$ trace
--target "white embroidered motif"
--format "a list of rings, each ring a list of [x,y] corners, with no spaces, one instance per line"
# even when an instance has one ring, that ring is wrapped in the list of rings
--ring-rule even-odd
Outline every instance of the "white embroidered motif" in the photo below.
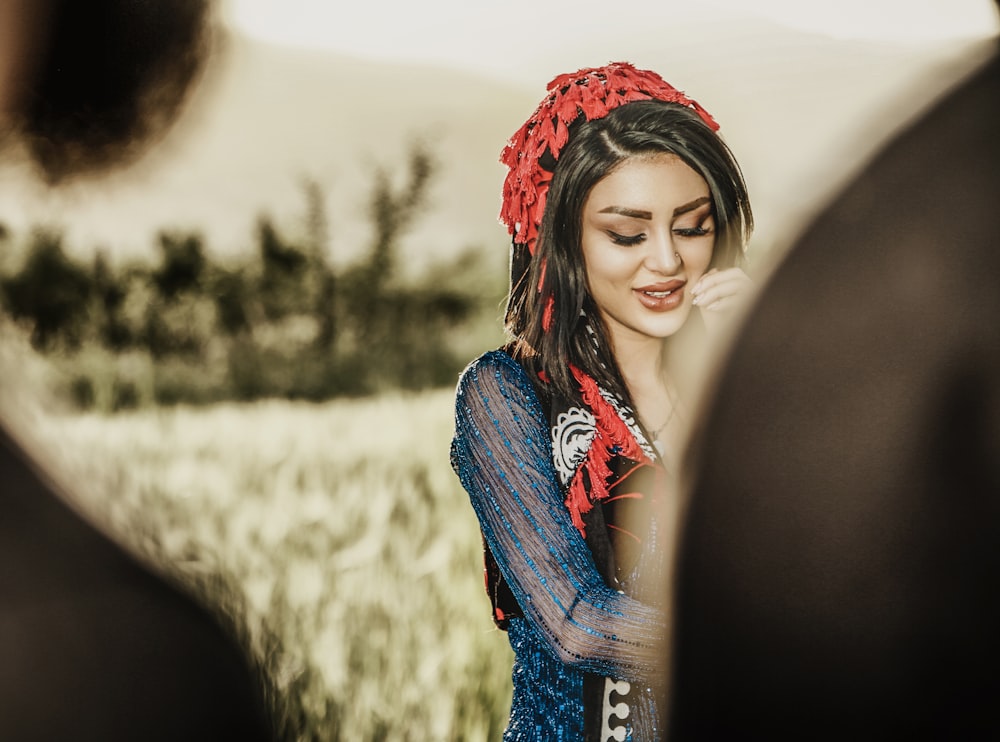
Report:
[[[568,485],[580,464],[584,461],[588,450],[596,435],[596,421],[593,415],[587,408],[573,407],[559,414],[551,431],[553,451],[553,461],[563,486]]]
[[[602,708],[602,728],[600,738],[601,742],[608,742],[612,740],[616,742],[624,742],[628,730],[625,724],[617,725],[613,730],[610,725],[611,718],[614,717],[619,720],[624,720],[629,716],[630,710],[628,704],[622,701],[612,705],[611,698],[613,692],[623,696],[630,691],[630,684],[626,681],[616,681],[611,678],[605,678],[605,684]]]

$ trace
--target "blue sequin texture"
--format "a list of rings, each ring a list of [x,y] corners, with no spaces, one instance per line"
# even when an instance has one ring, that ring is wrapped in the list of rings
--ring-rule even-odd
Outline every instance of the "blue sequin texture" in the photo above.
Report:
[[[583,706],[582,701],[583,673],[553,659],[551,654],[523,619],[513,619],[508,629],[508,636],[515,655],[512,677],[513,686],[512,703],[509,724],[503,740],[564,740],[569,741],[582,739]]]
[[[512,709],[504,741],[576,740],[582,738],[584,672],[589,672],[645,685],[662,658],[665,617],[661,612],[605,586],[587,546],[570,519],[552,462],[547,420],[526,372],[517,362],[498,350],[480,357],[461,375],[456,400],[456,426],[451,453],[453,466],[468,493],[487,544],[525,617],[511,620],[507,634],[514,652]],[[647,715],[639,722],[639,729],[655,729],[658,720],[648,717],[654,705],[642,703],[635,713]]]

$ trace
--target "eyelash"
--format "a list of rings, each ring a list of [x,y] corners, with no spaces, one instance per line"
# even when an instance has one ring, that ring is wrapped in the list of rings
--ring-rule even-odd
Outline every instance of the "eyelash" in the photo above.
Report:
[[[696,228],[679,229],[674,232],[681,237],[698,237],[710,234],[712,230],[704,227],[694,227]]]
[[[627,247],[637,245],[646,240],[646,234],[642,233],[630,236],[620,234],[613,232],[608,232],[611,239],[614,244]],[[710,234],[712,230],[704,227],[698,227],[673,230],[675,234],[683,238],[691,238],[704,236]]]
[[[614,244],[622,246],[634,246],[641,243],[646,239],[646,235],[642,233],[630,236],[623,235],[613,232],[608,232],[609,236]]]

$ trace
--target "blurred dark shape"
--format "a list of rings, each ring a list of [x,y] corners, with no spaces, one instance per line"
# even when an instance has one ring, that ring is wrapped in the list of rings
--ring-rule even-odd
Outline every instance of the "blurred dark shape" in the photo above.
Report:
[[[303,283],[308,278],[307,273],[310,267],[306,254],[299,247],[284,240],[268,217],[261,217],[257,226],[260,267],[260,277],[258,285],[258,297],[267,319],[276,320],[307,308],[308,300]]]
[[[418,142],[411,147],[408,160],[407,181],[400,189],[393,189],[389,175],[384,169],[377,169],[375,184],[369,206],[369,210],[376,233],[371,246],[371,256],[367,265],[368,273],[367,279],[380,288],[397,269],[398,242],[403,233],[419,214],[419,210],[427,201],[429,184],[436,169],[436,163],[428,150]]]
[[[263,740],[271,738],[260,685],[248,671],[246,659],[234,640],[222,632],[215,618],[143,567],[54,496],[48,483],[27,464],[21,452],[0,426],[0,655],[0,738],[6,740],[143,741],[212,740]]]
[[[471,316],[481,298],[452,284],[454,279],[461,278],[461,258],[450,266],[438,266],[420,286],[408,281],[402,274],[399,256],[400,242],[406,231],[420,215],[429,197],[429,186],[437,168],[437,162],[424,144],[417,142],[410,147],[404,181],[395,187],[387,171],[377,170],[368,206],[374,232],[366,257],[346,271],[337,283],[342,301],[337,310],[343,336],[344,381],[355,384],[356,393],[371,393],[393,388],[414,390],[452,384],[465,361],[455,355],[443,341],[448,329],[459,325]]]
[[[182,107],[211,50],[211,3],[205,0],[38,0],[32,3],[16,2],[27,28],[33,29],[38,42],[32,46],[31,75],[23,73],[15,77],[13,127],[47,180],[54,183],[73,175],[101,171],[133,160],[166,132]]]
[[[679,554],[672,740],[719,739],[1000,739],[1000,588],[1000,167],[1000,64],[997,57],[890,144],[809,229],[774,273],[724,365],[716,394],[696,440],[690,503]]]
[[[123,350],[128,346],[131,339],[129,329],[121,316],[123,305],[127,295],[125,287],[110,265],[103,251],[96,251],[90,272],[93,286],[93,297],[96,301],[96,306],[92,305],[93,316],[89,320],[98,327],[98,340],[104,347],[114,350]]]
[[[86,269],[69,259],[62,248],[62,234],[49,230],[38,230],[33,235],[27,259],[16,276],[0,278],[0,295],[10,315],[17,319],[30,319],[32,323],[31,344],[39,350],[74,348],[79,346],[85,329],[92,288],[92,280]]]
[[[314,266],[318,266],[317,288],[313,303],[313,312],[319,321],[319,328],[315,341],[317,351],[329,353],[332,349],[336,338],[338,326],[338,314],[336,303],[338,288],[336,274],[332,267],[332,256],[326,252],[329,241],[329,222],[325,202],[325,194],[318,182],[306,178],[303,182],[303,190],[306,200],[306,250]]]
[[[202,280],[206,265],[203,242],[200,235],[191,233],[162,232],[157,236],[161,252],[161,265],[152,274],[152,280],[163,299],[172,299],[183,291],[197,289]]]
[[[214,297],[218,314],[219,328],[226,336],[234,336],[247,332],[250,328],[246,307],[247,300],[250,293],[243,271],[239,270],[228,270],[220,269],[214,283]]]
[[[81,493],[57,488],[52,452],[23,448],[26,423],[3,406],[0,415],[0,740],[100,740],[273,740],[271,705],[264,699],[265,677],[251,670],[249,658],[233,637],[238,628],[229,616],[224,630],[220,620],[119,545],[116,538],[86,520],[71,505]],[[210,2],[204,0],[6,0],[0,6],[0,132],[24,144],[50,182],[130,161],[172,122],[203,60]],[[3,282],[4,299],[15,314],[33,319],[35,345],[46,349],[58,339],[71,345],[80,341],[94,299],[107,310],[116,309],[124,298],[108,265],[95,260],[93,275],[64,255],[59,234],[40,232],[21,272]],[[5,371],[2,403],[16,395],[17,375]],[[81,398],[94,392],[79,384]]]

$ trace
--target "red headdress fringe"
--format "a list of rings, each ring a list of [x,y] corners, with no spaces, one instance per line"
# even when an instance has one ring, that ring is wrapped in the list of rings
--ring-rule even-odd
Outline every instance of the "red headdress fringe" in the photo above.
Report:
[[[556,160],[569,138],[569,127],[582,112],[587,121],[603,117],[611,110],[631,101],[653,99],[676,103],[693,109],[714,132],[720,127],[704,108],[651,71],[638,69],[629,63],[619,62],[596,68],[588,68],[556,77],[546,86],[549,93],[526,122],[510,139],[501,154],[500,161],[509,168],[503,187],[503,204],[499,218],[519,244],[525,244],[533,254],[551,175],[538,161],[547,152]]]

